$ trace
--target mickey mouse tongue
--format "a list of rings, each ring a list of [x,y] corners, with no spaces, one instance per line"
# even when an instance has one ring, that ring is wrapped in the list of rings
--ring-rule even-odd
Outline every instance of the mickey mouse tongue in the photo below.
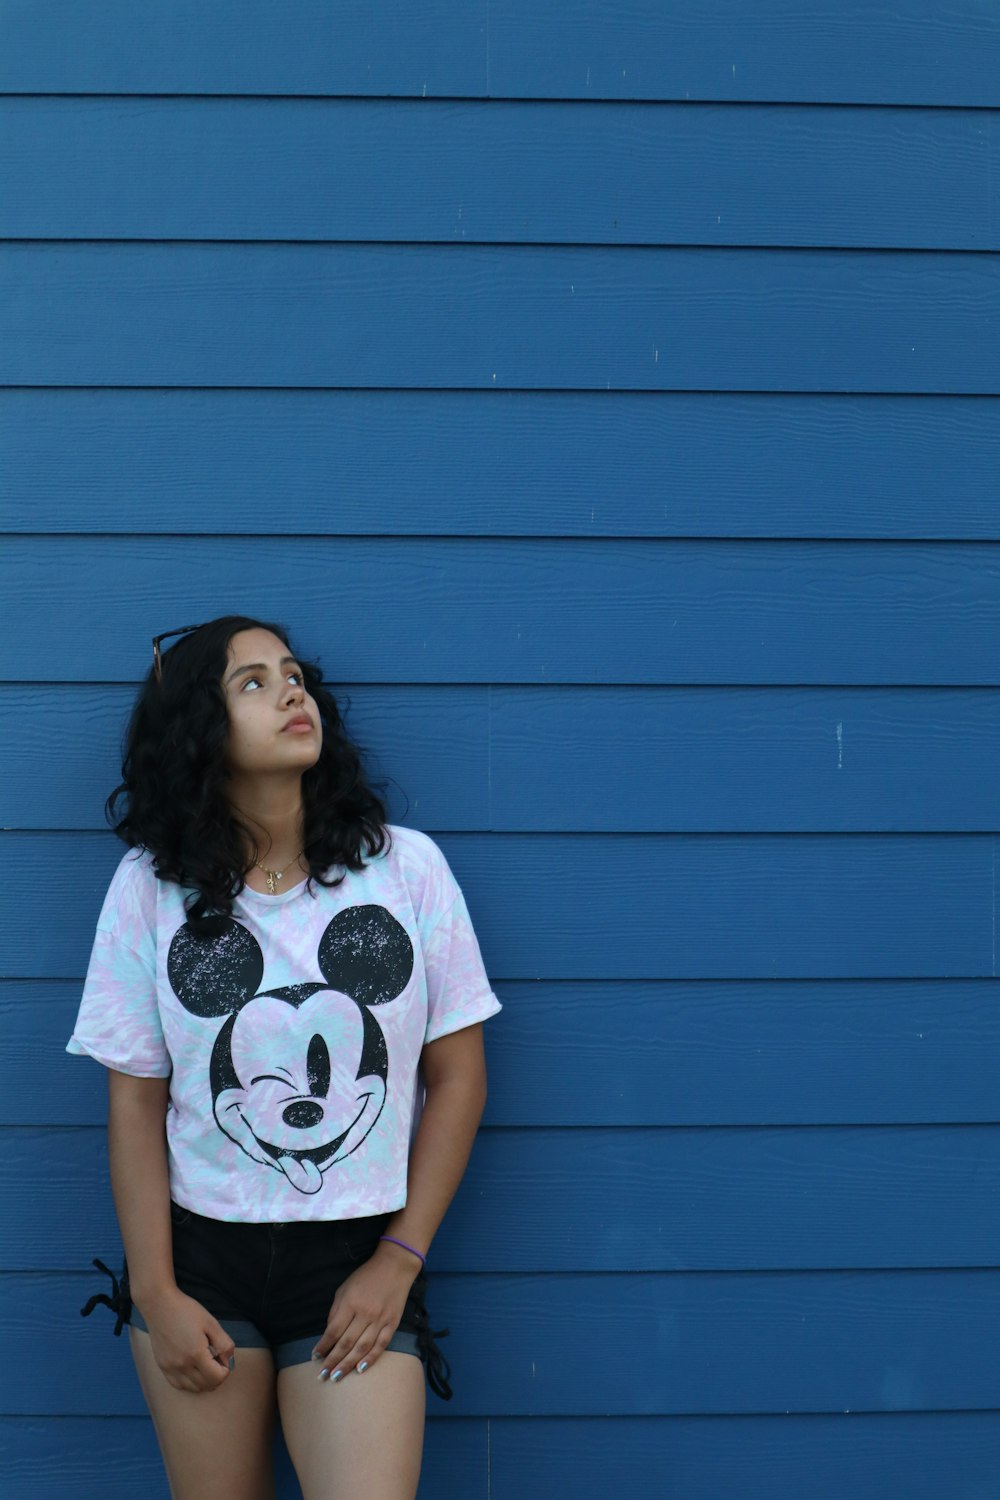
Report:
[[[321,1188],[323,1180],[322,1174],[314,1161],[310,1159],[300,1159],[286,1154],[278,1158],[278,1164],[294,1188],[305,1194],[314,1194]]]

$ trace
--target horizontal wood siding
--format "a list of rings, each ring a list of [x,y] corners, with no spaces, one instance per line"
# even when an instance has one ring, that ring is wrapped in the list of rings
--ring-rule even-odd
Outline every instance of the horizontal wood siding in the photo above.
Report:
[[[478,0],[457,7],[452,0],[424,0],[417,8],[350,0],[338,6],[334,25],[326,0],[302,0],[292,10],[277,0],[179,0],[147,0],[140,11],[128,0],[1,0],[0,21],[6,38],[0,86],[15,93],[114,93],[315,95],[483,95],[521,98],[778,100],[995,106],[1000,100],[1000,46],[992,0],[909,0],[905,8],[873,10],[866,0],[848,0],[834,8],[811,0],[760,0],[749,10],[742,0],[633,0],[626,9],[597,0],[558,0],[539,8],[532,0]]]
[[[1000,405],[995,396],[692,392],[153,390],[0,389],[0,427],[6,482],[0,496],[4,524],[12,531],[160,534],[168,517],[171,528],[190,536],[230,529],[235,506],[244,532],[283,536],[293,514],[301,534],[346,536],[372,533],[377,521],[391,535],[941,539],[1000,540],[995,478],[1000,468]]]
[[[0,872],[11,899],[0,910],[0,1178],[32,1206],[0,1227],[0,1428],[6,1500],[166,1498],[159,1458],[130,1363],[106,1311],[78,1312],[119,1252],[106,1176],[103,1070],[64,1054],[104,890],[122,850],[102,826],[127,714],[154,632],[236,608],[279,619],[324,667],[396,819],[434,834],[462,882],[504,1011],[488,1028],[491,1094],[467,1178],[435,1246],[432,1314],[455,1372],[456,1401],[432,1401],[420,1500],[603,1500],[611,1490],[687,1500],[997,1500],[1000,1405],[1000,1008],[997,1004],[997,832],[1000,827],[1000,344],[1000,29],[993,0],[916,0],[893,10],[853,0],[634,0],[282,3],[272,0],[0,0]],[[298,1493],[279,1441],[280,1500]]]

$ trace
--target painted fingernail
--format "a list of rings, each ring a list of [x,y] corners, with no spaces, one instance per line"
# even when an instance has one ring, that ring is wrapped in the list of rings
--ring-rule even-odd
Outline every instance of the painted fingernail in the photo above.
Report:
[[[321,1357],[320,1353],[318,1349],[314,1349],[311,1354],[311,1360],[317,1360]]]
[[[362,1361],[357,1368],[359,1373],[363,1373],[368,1367],[368,1361]]]
[[[338,1369],[339,1370],[334,1371],[331,1377],[332,1381],[336,1382],[340,1381],[343,1377],[343,1371]]]
[[[328,1380],[330,1377],[330,1371],[324,1367],[321,1371],[317,1379],[322,1382]]]
[[[230,1371],[233,1371],[235,1367],[235,1355],[230,1355],[228,1362],[228,1367]]]

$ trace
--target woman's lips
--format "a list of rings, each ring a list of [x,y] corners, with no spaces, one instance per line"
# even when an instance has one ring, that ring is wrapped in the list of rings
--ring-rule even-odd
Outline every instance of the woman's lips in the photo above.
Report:
[[[303,716],[298,716],[287,723],[283,728],[281,732],[288,733],[301,733],[312,732],[314,727],[311,720],[307,717]]]

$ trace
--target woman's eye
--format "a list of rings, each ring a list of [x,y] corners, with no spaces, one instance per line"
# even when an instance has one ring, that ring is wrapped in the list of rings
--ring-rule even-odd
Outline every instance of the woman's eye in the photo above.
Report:
[[[294,679],[297,683],[301,685],[303,681],[302,672],[294,671],[287,674],[290,679]]]
[[[243,684],[241,688],[241,692],[244,692],[251,684],[255,684],[256,686],[260,686],[260,680],[256,678],[248,678]]]

